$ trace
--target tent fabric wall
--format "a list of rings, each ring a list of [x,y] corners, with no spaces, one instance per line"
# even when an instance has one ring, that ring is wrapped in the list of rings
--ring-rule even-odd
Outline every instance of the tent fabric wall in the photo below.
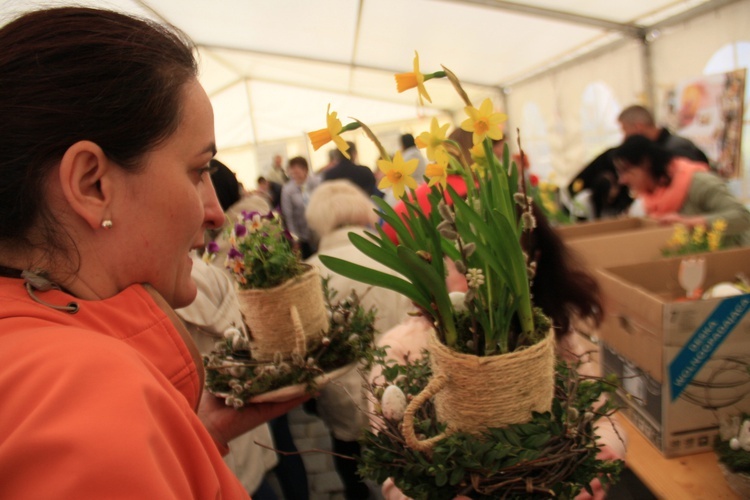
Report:
[[[547,165],[563,179],[584,163],[594,147],[586,134],[592,127],[580,118],[586,86],[599,81],[622,107],[652,94],[659,98],[660,88],[684,76],[699,75],[708,57],[723,43],[748,37],[750,0],[630,0],[626,2],[593,2],[589,0],[529,0],[509,2],[462,0],[228,0],[210,3],[203,0],[0,0],[0,24],[26,10],[72,4],[114,9],[177,25],[197,43],[201,64],[201,80],[214,104],[219,154],[251,188],[276,151],[286,157],[304,153],[316,169],[325,164],[325,152],[311,153],[303,134],[324,125],[327,103],[344,119],[353,115],[371,125],[384,125],[383,134],[395,138],[400,131],[418,132],[413,125],[438,114],[451,117],[454,124],[463,119],[463,104],[445,79],[427,82],[433,103],[420,107],[415,92],[396,93],[392,74],[410,70],[415,49],[419,51],[422,71],[431,72],[445,64],[461,78],[474,104],[491,95],[497,109],[509,111],[511,136],[516,125],[526,128],[524,144],[535,150],[533,160]],[[663,35],[650,45],[656,85],[653,89],[644,87],[645,69],[638,38],[648,35],[652,26],[660,28]],[[542,125],[529,129],[522,121],[536,112]],[[362,162],[373,164],[364,140]],[[350,134],[357,142],[360,135]]]
[[[731,4],[701,16],[665,29],[649,46],[651,67],[646,69],[641,41],[634,40],[596,57],[585,58],[579,63],[569,65],[513,87],[508,99],[510,115],[514,121],[513,128],[520,126],[525,106],[532,102],[539,106],[546,122],[554,169],[559,179],[569,180],[594,157],[584,155],[581,137],[580,107],[583,88],[592,81],[601,81],[611,88],[621,107],[636,103],[651,107],[659,121],[665,91],[681,80],[700,75],[711,56],[725,44],[741,41],[750,41],[750,0]],[[649,68],[652,73],[654,103],[648,102],[649,90],[645,86],[644,76]],[[617,142],[601,145],[601,149],[614,146]],[[749,167],[746,160],[742,170],[747,173]],[[746,103],[750,101],[750,96],[746,96]]]

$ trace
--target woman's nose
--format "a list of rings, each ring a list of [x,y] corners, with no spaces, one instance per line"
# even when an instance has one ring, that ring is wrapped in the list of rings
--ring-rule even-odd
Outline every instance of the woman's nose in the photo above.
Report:
[[[225,221],[225,215],[218,199],[212,183],[208,182],[204,191],[203,199],[204,207],[204,223],[208,228],[213,229],[222,227]]]

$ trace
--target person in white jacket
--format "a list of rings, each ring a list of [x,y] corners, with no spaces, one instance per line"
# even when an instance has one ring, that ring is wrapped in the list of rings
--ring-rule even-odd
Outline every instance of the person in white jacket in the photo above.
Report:
[[[220,269],[203,261],[199,256],[194,255],[191,276],[197,286],[198,292],[195,300],[190,306],[175,310],[185,324],[201,354],[207,354],[213,349],[215,342],[222,340],[226,330],[233,328],[246,332],[234,286],[226,274]],[[265,497],[259,491],[266,491],[270,486],[264,483],[266,473],[274,467],[278,461],[268,424],[264,424],[230,441],[229,452],[223,459],[236,475],[253,498]]]
[[[375,331],[383,332],[399,324],[413,307],[409,299],[391,290],[371,286],[334,273],[321,263],[319,255],[332,256],[372,268],[392,273],[392,271],[361,253],[349,240],[349,233],[363,234],[372,229],[377,222],[374,205],[363,191],[350,181],[341,179],[322,183],[311,196],[306,213],[309,227],[319,236],[318,253],[310,257],[306,262],[319,268],[322,277],[329,277],[328,288],[337,292],[335,300],[344,300],[354,290],[366,309],[375,308],[376,312]],[[357,440],[368,423],[365,413],[366,399],[362,389],[362,378],[356,369],[351,371],[323,388],[316,401],[316,411],[332,432],[333,452],[349,456],[359,456],[360,446]],[[369,490],[356,474],[356,462],[334,457],[335,464],[346,490],[347,500],[369,497]]]

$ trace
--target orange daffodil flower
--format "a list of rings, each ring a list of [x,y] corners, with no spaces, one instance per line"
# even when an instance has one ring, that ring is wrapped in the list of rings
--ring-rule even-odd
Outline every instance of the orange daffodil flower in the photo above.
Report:
[[[487,97],[482,103],[478,109],[472,106],[466,106],[464,109],[469,118],[461,123],[461,128],[466,131],[473,133],[473,140],[474,144],[481,143],[486,136],[496,141],[502,139],[503,133],[500,124],[507,120],[507,116],[502,113],[494,112],[493,102]]]
[[[450,124],[446,124],[442,126],[439,125],[437,118],[433,117],[431,123],[429,132],[423,132],[417,136],[415,142],[418,148],[422,149],[426,149],[426,154],[428,159],[445,166],[449,161],[449,155],[444,145],[448,128]]]
[[[397,91],[401,93],[409,89],[416,87],[418,90],[420,105],[423,105],[423,98],[431,103],[431,99],[424,85],[425,75],[420,72],[419,67],[419,55],[415,50],[415,55],[413,63],[413,72],[396,74],[395,76],[397,87]]]
[[[346,158],[350,159],[348,152],[349,146],[340,135],[345,130],[337,116],[337,112],[331,112],[329,103],[327,111],[327,127],[319,130],[308,133],[311,142],[314,150],[316,151],[321,147],[329,142],[333,141],[337,147]]]
[[[382,159],[377,162],[378,167],[384,176],[378,185],[378,189],[385,189],[392,186],[394,196],[398,199],[404,195],[405,190],[405,186],[413,189],[417,189],[417,183],[411,176],[415,171],[418,165],[418,159],[404,161],[400,151],[395,153],[392,161],[388,159]]]

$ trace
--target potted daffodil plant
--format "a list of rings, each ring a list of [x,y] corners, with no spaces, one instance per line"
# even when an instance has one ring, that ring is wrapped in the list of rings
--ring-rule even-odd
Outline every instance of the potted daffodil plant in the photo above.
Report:
[[[426,149],[429,195],[419,202],[414,191],[418,185],[412,177],[417,160],[405,161],[399,151],[391,158],[368,126],[358,120],[343,126],[336,113],[328,110],[326,128],[309,134],[315,149],[332,140],[340,149],[346,147],[339,134],[360,128],[378,147],[381,157],[377,164],[383,175],[379,188],[391,187],[406,209],[401,214],[380,198],[373,197],[379,217],[396,233],[395,242],[382,227],[368,237],[350,233],[350,240],[360,251],[394,271],[396,276],[332,257],[321,256],[322,263],[335,272],[369,284],[394,290],[410,298],[434,330],[428,343],[430,381],[411,394],[393,430],[411,452],[404,454],[409,462],[419,452],[430,458],[447,440],[466,435],[485,440],[490,429],[516,428],[552,411],[556,384],[554,336],[549,319],[533,304],[529,281],[534,277],[535,264],[524,251],[524,241],[536,227],[532,203],[506,145],[501,159],[494,154],[492,140],[502,139],[505,115],[496,112],[490,98],[475,108],[457,78],[448,68],[427,75],[420,72],[417,54],[413,72],[395,75],[399,92],[416,87],[420,100],[431,100],[424,83],[435,78],[447,78],[464,101],[467,117],[459,126],[473,136],[472,151],[463,151],[460,145],[446,137],[448,126],[433,119],[429,131],[417,136],[417,146]],[[428,498],[438,498],[437,493],[406,473],[399,484],[407,493]],[[462,274],[467,286],[464,292],[446,287],[446,274],[454,271]],[[424,415],[434,410],[432,422],[438,422],[437,435],[426,437]],[[468,486],[463,465],[454,482]],[[445,484],[435,465],[426,474]],[[459,489],[442,491],[450,496]],[[391,378],[393,382],[404,380],[404,376]]]

